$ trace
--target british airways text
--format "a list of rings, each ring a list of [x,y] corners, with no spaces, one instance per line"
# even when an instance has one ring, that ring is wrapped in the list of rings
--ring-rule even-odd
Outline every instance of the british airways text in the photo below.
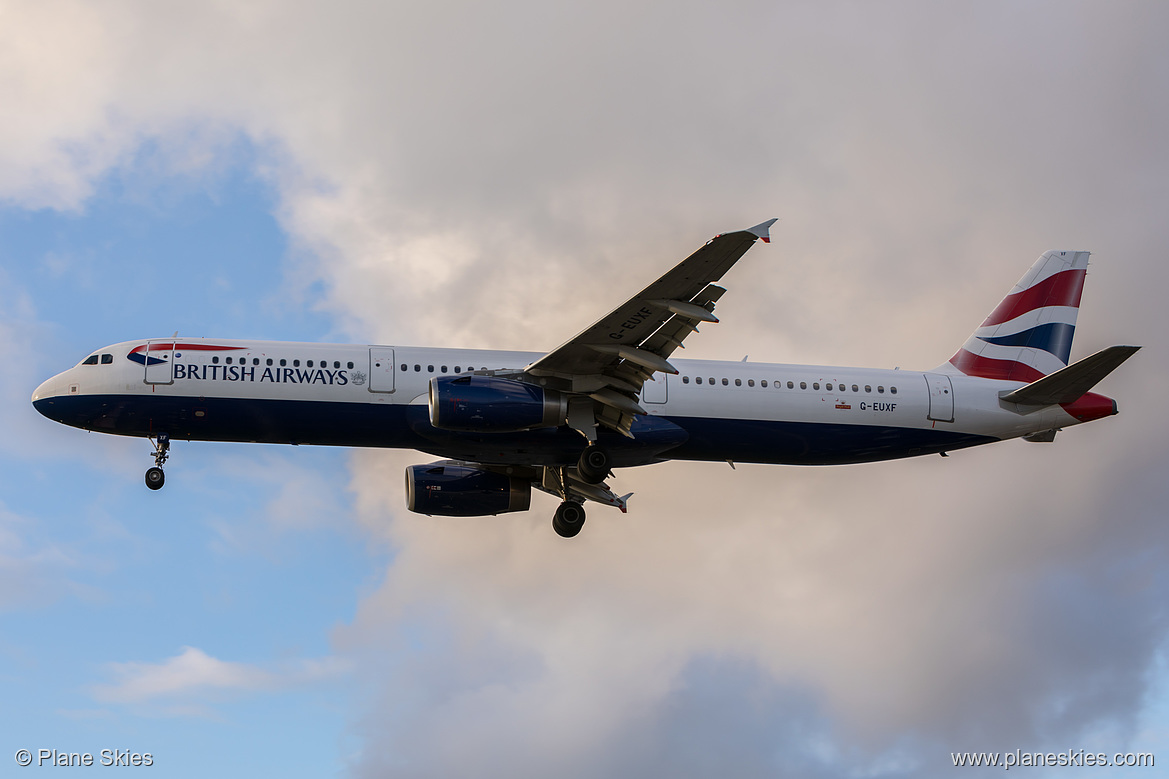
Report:
[[[345,370],[282,368],[267,367],[261,372],[255,367],[228,365],[208,365],[186,364],[176,362],[173,366],[175,380],[206,380],[309,384],[348,385],[349,378]]]

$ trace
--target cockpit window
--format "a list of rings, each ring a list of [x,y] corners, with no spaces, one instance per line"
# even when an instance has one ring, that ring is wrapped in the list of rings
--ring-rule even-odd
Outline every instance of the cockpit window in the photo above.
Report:
[[[94,365],[98,364],[99,355],[93,354],[86,358],[81,364],[84,365]]]
[[[113,363],[113,358],[112,354],[102,354],[100,357],[101,364],[105,365]]]

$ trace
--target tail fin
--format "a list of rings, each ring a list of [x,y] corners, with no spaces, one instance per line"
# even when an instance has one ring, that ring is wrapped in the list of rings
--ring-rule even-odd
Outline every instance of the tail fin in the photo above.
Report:
[[[1042,255],[943,368],[978,377],[1027,382],[1032,382],[1067,366],[1090,252],[1081,251],[1049,251]]]

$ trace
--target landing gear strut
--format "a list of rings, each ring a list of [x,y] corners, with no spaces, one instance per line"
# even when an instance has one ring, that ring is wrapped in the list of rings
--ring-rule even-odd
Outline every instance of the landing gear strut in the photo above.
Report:
[[[152,440],[155,451],[154,455],[155,466],[148,469],[145,474],[145,485],[152,490],[158,490],[164,485],[165,475],[162,466],[168,458],[169,454],[170,440],[168,434],[161,434]]]
[[[581,478],[589,484],[598,484],[604,481],[610,471],[610,455],[606,449],[595,444],[590,444],[583,452],[578,463],[577,470]]]
[[[565,538],[575,537],[580,531],[585,521],[585,511],[583,505],[577,502],[569,500],[564,502],[558,507],[552,522],[553,528],[558,535]]]

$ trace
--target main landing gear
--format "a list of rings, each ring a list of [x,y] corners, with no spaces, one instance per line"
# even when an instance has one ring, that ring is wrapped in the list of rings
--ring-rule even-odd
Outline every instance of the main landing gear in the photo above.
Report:
[[[157,490],[163,487],[165,480],[165,476],[162,466],[168,458],[170,443],[169,435],[161,434],[151,441],[155,450],[155,466],[148,469],[145,474],[145,482],[147,487],[152,490]]]
[[[552,521],[553,530],[561,537],[572,538],[579,534],[585,521],[584,502],[593,501],[620,509],[624,514],[627,509],[627,500],[632,493],[621,496],[616,495],[605,483],[605,479],[611,476],[611,461],[609,451],[592,443],[582,453],[576,467],[567,466],[544,466],[539,480],[533,482],[533,487],[557,497],[562,501],[557,509]]]
[[[578,463],[577,470],[581,478],[589,484],[600,484],[610,475],[611,461],[608,450],[595,444],[590,444],[583,452]]]
[[[580,479],[588,485],[595,485],[603,483],[610,473],[610,457],[607,450],[591,443],[583,452],[578,462],[577,473]],[[565,538],[575,537],[582,529],[586,516],[583,504],[579,498],[575,499],[565,499],[557,509],[552,522],[553,528],[558,535]]]
[[[581,503],[571,500],[567,500],[560,505],[556,511],[552,522],[553,528],[558,535],[565,538],[571,538],[576,536],[582,528],[586,518],[584,508]]]

